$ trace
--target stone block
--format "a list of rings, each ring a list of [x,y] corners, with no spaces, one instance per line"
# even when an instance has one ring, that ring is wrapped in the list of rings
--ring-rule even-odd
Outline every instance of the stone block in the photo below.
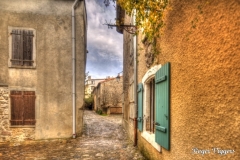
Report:
[[[0,108],[7,108],[8,106],[8,104],[2,104],[1,106],[0,104]]]
[[[11,136],[11,132],[7,131],[3,131],[2,130],[1,135],[6,136]]]
[[[4,111],[5,110],[0,108],[0,115],[2,115]]]
[[[3,97],[5,100],[8,100],[9,96],[8,94],[4,94]]]
[[[5,100],[0,100],[0,105],[2,104],[6,104],[9,103]]]
[[[8,108],[3,110],[3,115],[8,115],[9,113],[9,109]]]
[[[0,120],[8,120],[9,119],[9,115],[2,115],[1,117],[0,115]]]

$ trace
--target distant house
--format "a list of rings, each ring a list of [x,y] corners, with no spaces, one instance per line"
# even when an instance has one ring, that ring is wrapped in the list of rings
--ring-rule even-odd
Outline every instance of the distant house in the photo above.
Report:
[[[85,2],[82,0],[63,0],[53,1],[49,0],[39,1],[30,1],[28,0],[16,1],[0,0],[0,55],[1,53],[0,65],[0,142],[11,141],[16,141],[70,137],[82,132],[83,122],[82,120],[83,116],[84,82],[86,58],[86,36],[87,24]]]
[[[119,76],[118,79],[114,78],[108,78],[105,80],[99,83],[94,89],[92,93],[94,98],[94,110],[101,110],[103,113],[108,114],[118,114],[122,113],[122,97],[123,93],[122,82],[122,76]]]
[[[99,82],[106,80],[104,79],[92,79],[91,76],[88,76],[87,80],[85,82],[85,98],[89,98],[90,97],[92,92],[96,86],[97,86]]]
[[[123,77],[124,98],[123,115],[123,125],[131,139],[148,159],[155,160],[163,159],[167,160],[180,159],[239,159],[240,140],[239,125],[240,101],[239,97],[240,93],[240,50],[239,46],[240,38],[239,22],[240,10],[239,1],[235,0],[192,1],[186,0],[171,0],[168,6],[164,13],[164,26],[161,33],[161,37],[155,39],[160,53],[156,55],[150,48],[152,44],[147,43],[146,38],[140,33],[137,37],[128,33],[123,29],[124,44]],[[132,24],[134,16],[118,17],[125,19],[124,24]]]

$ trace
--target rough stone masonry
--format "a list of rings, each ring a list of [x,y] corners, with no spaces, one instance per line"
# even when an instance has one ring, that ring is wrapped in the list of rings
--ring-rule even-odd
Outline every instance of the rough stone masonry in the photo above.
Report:
[[[9,141],[11,134],[9,126],[9,106],[8,108],[9,100],[9,91],[7,86],[0,86],[0,142],[7,141],[5,140]]]
[[[28,140],[34,140],[34,132],[35,128],[29,128],[19,127],[17,128],[11,127],[10,122],[10,104],[9,89],[7,85],[4,85],[0,84],[0,142],[14,142]]]

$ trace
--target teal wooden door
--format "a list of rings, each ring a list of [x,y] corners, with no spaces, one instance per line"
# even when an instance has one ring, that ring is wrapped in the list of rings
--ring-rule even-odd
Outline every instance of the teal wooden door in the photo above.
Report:
[[[170,94],[170,63],[168,63],[164,65],[156,72],[155,77],[155,100],[156,110],[155,115],[156,113],[155,126],[156,130],[155,137],[155,141],[164,148],[168,150],[170,150],[170,98],[169,100]]]
[[[143,129],[143,85],[141,82],[139,85],[138,83],[138,88],[137,93],[138,91],[138,115],[137,119],[138,123],[138,127],[139,131],[141,131],[142,133]]]

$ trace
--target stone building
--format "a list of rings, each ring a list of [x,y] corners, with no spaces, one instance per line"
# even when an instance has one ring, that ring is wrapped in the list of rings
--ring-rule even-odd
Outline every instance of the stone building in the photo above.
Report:
[[[87,80],[85,82],[85,98],[89,98],[91,96],[92,92],[96,86],[97,86],[99,82],[103,81],[106,79],[97,78],[99,79],[93,78],[90,77],[92,76],[88,76]]]
[[[5,0],[0,0],[0,52],[1,56],[0,63],[0,142],[11,141],[17,141],[43,139],[75,137],[77,133],[81,133],[83,124],[82,120],[83,114],[84,83],[86,59],[86,32],[87,26],[85,2],[82,0],[60,0],[56,1],[50,0],[39,1],[25,0],[19,1],[15,0],[11,1]]]
[[[118,76],[119,79],[113,78],[108,78],[103,81],[99,83],[98,83],[97,87],[95,87],[92,93],[93,94],[94,102],[94,110],[98,111],[99,110],[106,114],[121,114],[122,112],[122,97],[123,93],[122,84],[122,76]]]
[[[240,49],[239,45],[240,39],[239,21],[240,13],[240,4],[238,0],[234,0],[226,1],[222,0],[202,1],[195,0],[191,1],[187,0],[170,0],[167,8],[165,11],[164,28],[163,26],[161,37],[156,39],[156,42],[160,53],[155,55],[151,52],[150,45],[144,43],[145,36],[140,33],[137,37],[128,33],[123,31],[124,42],[123,79],[124,97],[123,114],[123,124],[129,136],[147,158],[156,160],[163,159],[167,160],[178,159],[223,159],[238,159],[240,146],[240,134],[239,130],[240,124],[239,107],[240,101],[239,97],[240,93]],[[134,16],[125,16],[124,24],[133,24]]]

